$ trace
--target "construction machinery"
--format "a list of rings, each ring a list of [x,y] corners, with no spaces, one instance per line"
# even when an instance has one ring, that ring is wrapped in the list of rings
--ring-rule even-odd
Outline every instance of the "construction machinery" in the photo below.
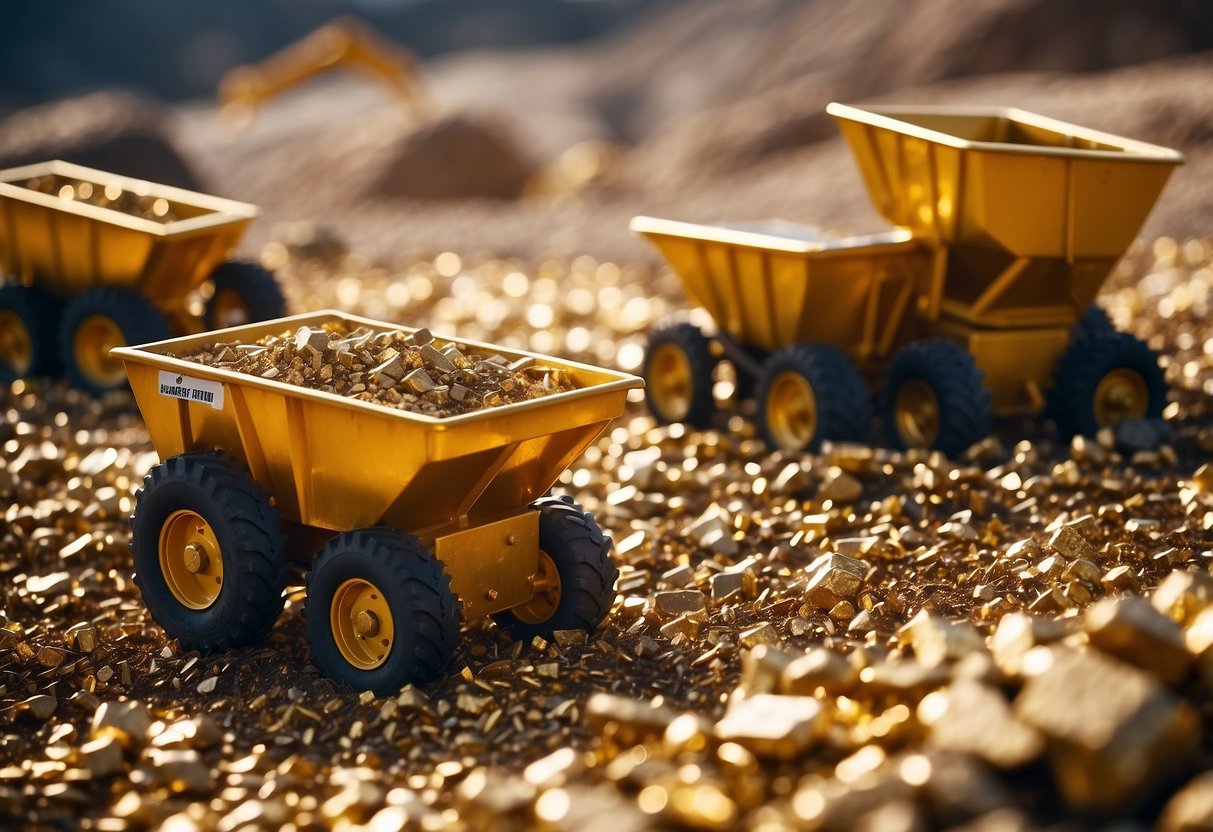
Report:
[[[258,210],[251,205],[57,161],[52,161],[0,171],[0,267],[5,277],[0,289],[0,381],[62,372],[78,387],[99,394],[127,383],[121,365],[107,355],[112,347],[163,339],[172,334],[283,315],[285,299],[272,273],[254,263],[229,259]],[[208,296],[205,301],[192,297],[196,291]]]
[[[1157,355],[1139,339],[1115,329],[1093,298],[1131,242],[1181,157],[1176,151],[1008,108],[853,106],[828,105],[851,149],[876,208],[896,228],[869,236],[833,239],[807,227],[785,222],[700,225],[636,216],[631,227],[653,242],[682,281],[690,300],[711,314],[716,330],[710,336],[689,322],[672,323],[651,332],[644,367],[647,402],[658,421],[709,425],[714,407],[713,372],[723,358],[734,365],[741,397],[755,396],[759,427],[772,448],[815,449],[825,440],[858,440],[868,435],[873,387],[889,443],[958,453],[988,434],[993,416],[1042,413],[1054,419],[1062,435],[1090,434],[1128,419],[1159,418],[1168,393]]]
[[[344,67],[365,73],[384,82],[396,95],[416,120],[424,120],[430,108],[420,83],[420,61],[407,49],[378,37],[361,21],[351,17],[344,17],[327,24],[257,64],[238,67],[225,74],[220,82],[218,96],[222,115],[231,123],[239,127],[246,126],[259,106],[287,89],[335,68]]]
[[[413,330],[329,310],[113,351],[123,363],[161,463],[148,474],[132,515],[132,547],[137,581],[153,616],[171,636],[199,649],[227,649],[263,638],[281,610],[289,556],[309,567],[305,611],[313,662],[327,677],[382,695],[436,676],[453,656],[460,620],[488,615],[524,642],[562,630],[594,630],[612,606],[617,572],[609,557],[610,540],[577,504],[545,495],[561,474],[624,408],[629,390],[644,386],[640,378],[576,363],[449,338],[433,342],[515,361],[526,356],[567,373],[576,389],[442,419],[176,358],[218,341],[254,345],[263,337],[307,327],[366,327],[375,332]]]

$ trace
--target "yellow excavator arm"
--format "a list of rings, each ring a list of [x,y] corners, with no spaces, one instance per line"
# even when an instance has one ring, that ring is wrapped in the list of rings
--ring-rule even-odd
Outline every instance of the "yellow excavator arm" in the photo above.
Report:
[[[258,106],[289,88],[336,67],[345,67],[368,73],[384,82],[395,91],[415,119],[424,119],[429,113],[429,104],[421,87],[420,62],[409,50],[376,36],[362,21],[347,17],[333,21],[258,63],[234,68],[221,78],[218,94],[222,114],[238,124],[247,124]]]

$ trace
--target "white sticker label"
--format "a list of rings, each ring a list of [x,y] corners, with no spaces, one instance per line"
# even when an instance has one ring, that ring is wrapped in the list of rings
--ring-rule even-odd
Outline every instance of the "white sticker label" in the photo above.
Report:
[[[194,378],[164,370],[159,372],[159,395],[210,405],[213,409],[223,409],[224,391],[222,382]]]

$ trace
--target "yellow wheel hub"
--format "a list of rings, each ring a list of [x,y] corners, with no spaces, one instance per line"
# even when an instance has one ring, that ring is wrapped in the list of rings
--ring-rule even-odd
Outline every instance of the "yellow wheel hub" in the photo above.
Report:
[[[236,291],[232,289],[224,289],[216,292],[211,301],[213,324],[215,328],[222,328],[250,323],[250,314],[242,296]]]
[[[158,545],[160,570],[170,591],[182,605],[195,610],[207,609],[214,604],[222,589],[224,569],[221,550],[210,524],[194,510],[185,509],[174,512],[162,526]]]
[[[684,420],[690,410],[695,382],[689,357],[682,348],[672,343],[666,343],[658,346],[652,353],[647,380],[650,402],[663,418],[673,422]]]
[[[77,368],[90,382],[102,387],[117,385],[125,379],[122,362],[108,358],[110,348],[126,346],[125,336],[116,322],[106,315],[93,315],[84,319],[76,329],[73,339],[73,353]]]
[[[555,563],[547,553],[540,549],[538,571],[531,581],[534,594],[530,601],[511,610],[518,619],[528,624],[538,624],[546,621],[554,615],[559,605],[561,596],[561,585],[559,573]]]
[[[33,362],[34,349],[32,336],[23,319],[13,310],[0,310],[0,363],[9,367],[18,375],[26,375]]]
[[[391,610],[383,593],[374,583],[361,578],[351,578],[341,584],[332,598],[330,613],[330,624],[337,648],[348,663],[361,670],[372,670],[382,665],[390,653],[394,639],[394,622]]]
[[[811,443],[818,430],[818,410],[815,394],[808,380],[798,372],[788,370],[777,375],[768,387],[765,399],[765,418],[769,432],[780,448],[788,450],[802,450]]]
[[[1125,368],[1114,370],[1103,377],[1097,387],[1094,395],[1093,410],[1099,426],[1112,426],[1128,419],[1140,419],[1145,417],[1149,403],[1149,392],[1145,379],[1136,371]]]
[[[914,448],[928,448],[933,446],[939,435],[941,414],[939,401],[930,385],[919,379],[912,379],[903,383],[898,390],[894,405],[894,419],[897,432],[906,446]]]

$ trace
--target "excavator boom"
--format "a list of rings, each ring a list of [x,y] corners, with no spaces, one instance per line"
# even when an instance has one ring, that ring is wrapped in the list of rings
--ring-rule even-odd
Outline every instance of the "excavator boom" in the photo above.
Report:
[[[247,123],[260,105],[292,87],[331,69],[343,67],[363,72],[384,82],[396,93],[414,118],[424,119],[429,111],[428,101],[421,87],[420,62],[409,50],[378,36],[359,20],[347,17],[333,21],[258,63],[238,67],[230,71],[220,80],[218,96],[222,111],[237,123]]]

